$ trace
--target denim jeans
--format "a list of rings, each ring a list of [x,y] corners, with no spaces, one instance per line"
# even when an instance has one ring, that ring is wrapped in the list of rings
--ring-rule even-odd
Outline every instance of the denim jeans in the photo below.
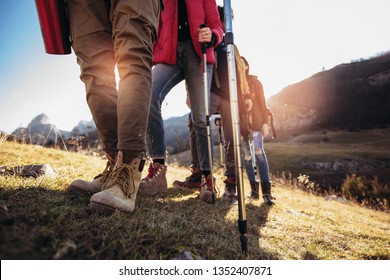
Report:
[[[263,146],[263,137],[261,131],[253,131],[252,133],[253,137],[253,141],[255,153],[255,157],[256,165],[260,178],[260,182],[270,182],[269,175],[269,167],[266,155]],[[254,168],[250,154],[249,142],[245,141],[243,145],[244,155],[244,164],[247,174],[249,181],[252,182],[256,181],[256,176],[254,172]]]
[[[199,160],[200,169],[203,171],[210,171],[210,165],[208,155],[208,141],[204,93],[202,61],[196,53],[190,40],[184,42],[178,42],[177,55],[177,62],[175,65],[161,64],[156,64],[152,71],[152,97],[149,116],[148,127],[148,147],[149,155],[153,158],[165,158],[166,152],[166,148],[163,121],[161,113],[161,106],[166,96],[172,88],[185,79],[187,84],[191,110],[191,115],[196,137],[196,143]],[[212,65],[207,64],[207,68],[208,88],[210,88],[211,82]],[[184,104],[177,104],[177,106],[187,106]]]

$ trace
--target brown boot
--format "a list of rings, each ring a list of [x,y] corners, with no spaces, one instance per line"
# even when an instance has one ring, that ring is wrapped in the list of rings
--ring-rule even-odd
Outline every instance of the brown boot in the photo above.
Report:
[[[173,186],[176,188],[188,189],[195,190],[199,190],[201,186],[202,173],[201,172],[199,168],[195,166],[191,167],[191,175],[189,176],[183,181],[176,180],[173,182]]]
[[[166,176],[167,166],[159,163],[153,163],[153,165],[150,165],[149,170],[148,176],[143,179],[142,180],[140,184],[139,192],[143,194],[150,195],[154,195],[160,193],[166,192],[168,191],[167,182]]]
[[[212,176],[213,175],[209,174],[206,179],[205,176],[202,176],[202,185],[201,185],[199,198],[203,201],[207,203],[215,203],[215,202],[217,195],[216,191],[215,178],[212,178]],[[213,192],[212,180],[214,180],[214,190]]]
[[[98,175],[91,181],[87,181],[79,179],[75,180],[69,185],[68,190],[71,191],[83,191],[87,192],[96,193],[102,190],[102,188],[108,177],[113,169],[115,163],[113,158],[109,157],[107,162],[106,167],[102,173]]]
[[[114,168],[103,187],[102,191],[95,194],[91,197],[89,205],[90,209],[102,212],[113,212],[116,210],[127,212],[133,212],[135,208],[136,197],[139,187],[143,167],[145,160],[140,157],[133,159],[129,164],[123,163],[123,156],[122,152],[118,152],[117,160]]]
[[[271,195],[271,183],[269,182],[261,182],[261,186],[264,202],[266,204],[270,206],[272,206],[274,204],[273,197]]]

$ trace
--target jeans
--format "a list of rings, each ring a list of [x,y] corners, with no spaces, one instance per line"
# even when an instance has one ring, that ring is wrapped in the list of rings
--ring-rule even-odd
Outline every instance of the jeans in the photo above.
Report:
[[[266,155],[263,146],[263,137],[261,131],[253,131],[252,133],[253,137],[253,141],[255,153],[256,166],[259,173],[261,183],[262,182],[270,182],[269,175],[269,167]],[[249,181],[252,182],[256,181],[256,176],[254,172],[254,167],[252,163],[252,160],[250,152],[249,141],[245,140],[243,145],[244,157],[244,164],[247,174]]]
[[[148,125],[148,147],[149,155],[153,158],[165,158],[166,150],[165,138],[163,121],[161,113],[161,106],[166,96],[172,88],[185,79],[187,85],[190,102],[191,115],[195,133],[197,150],[199,158],[199,163],[201,171],[210,171],[210,165],[208,155],[208,141],[204,93],[202,61],[196,53],[190,40],[184,42],[178,42],[177,55],[177,62],[175,65],[161,64],[156,64],[152,71],[152,97]],[[208,88],[210,88],[211,82],[212,65],[207,64],[207,78]],[[179,105],[177,106],[185,106],[185,104]]]

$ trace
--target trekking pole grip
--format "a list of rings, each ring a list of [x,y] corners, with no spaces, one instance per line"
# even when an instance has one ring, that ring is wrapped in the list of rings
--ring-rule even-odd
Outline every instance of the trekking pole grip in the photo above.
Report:
[[[206,43],[202,43],[201,46],[202,54],[205,54],[207,50],[207,45]],[[204,23],[200,25],[199,28],[201,29],[206,27],[208,26]]]

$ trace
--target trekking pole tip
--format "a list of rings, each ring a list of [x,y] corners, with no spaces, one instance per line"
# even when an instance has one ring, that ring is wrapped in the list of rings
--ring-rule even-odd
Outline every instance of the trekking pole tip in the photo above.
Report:
[[[247,236],[245,234],[241,234],[240,236],[241,248],[243,254],[246,255],[247,255],[248,251],[248,243]]]

